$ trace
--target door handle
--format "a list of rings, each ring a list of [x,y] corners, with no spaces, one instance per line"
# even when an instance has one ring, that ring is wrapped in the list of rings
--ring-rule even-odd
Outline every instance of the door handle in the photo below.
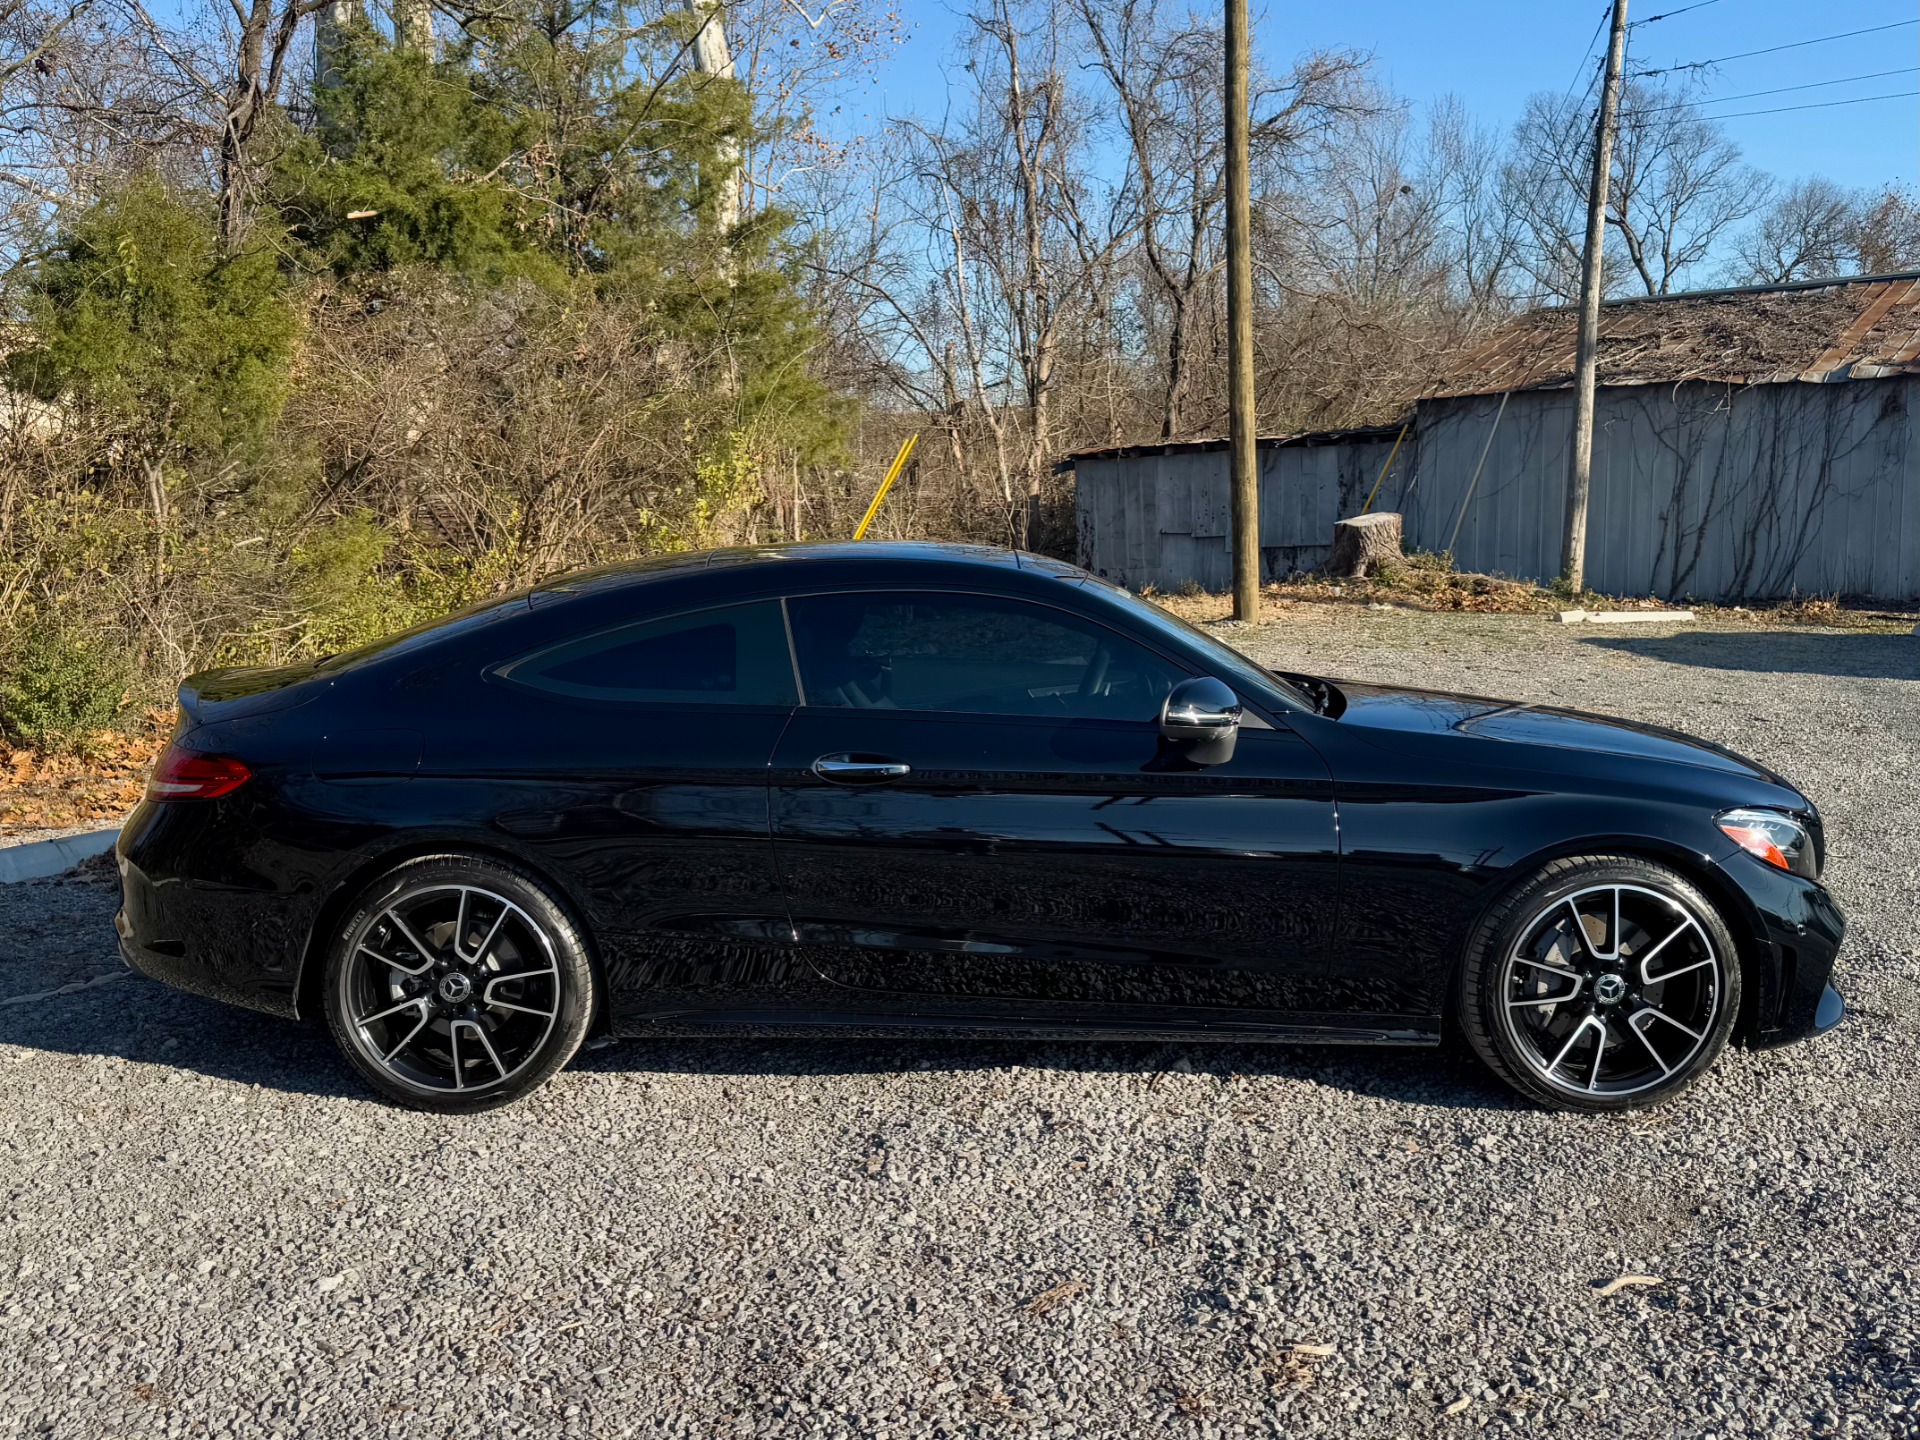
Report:
[[[903,778],[911,773],[910,765],[882,757],[858,756],[843,753],[823,756],[816,760],[811,767],[813,773],[822,779],[836,784],[855,784],[872,783]]]

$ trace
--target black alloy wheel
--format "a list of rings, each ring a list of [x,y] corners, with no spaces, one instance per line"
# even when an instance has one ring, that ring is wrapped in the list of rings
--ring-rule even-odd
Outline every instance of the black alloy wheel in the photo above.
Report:
[[[1681,1092],[1718,1059],[1740,1009],[1741,970],[1732,938],[1712,904],[1684,877],[1665,867],[1632,857],[1597,856],[1557,860],[1496,902],[1471,939],[1461,978],[1459,1013],[1469,1041],[1488,1065],[1523,1094],[1551,1107],[1595,1111],[1631,1110],[1658,1103]]]
[[[491,859],[450,855],[427,857],[401,866],[370,885],[335,936],[325,979],[325,1008],[335,1039],[356,1069],[379,1091],[404,1105],[446,1113],[469,1113],[509,1104],[537,1087],[572,1059],[593,1017],[594,985],[585,945],[563,907],[534,876]]]

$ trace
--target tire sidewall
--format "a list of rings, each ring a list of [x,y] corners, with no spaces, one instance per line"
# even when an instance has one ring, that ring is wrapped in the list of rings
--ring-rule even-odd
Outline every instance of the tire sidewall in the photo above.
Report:
[[[594,1021],[597,992],[591,956],[580,927],[545,883],[519,866],[487,857],[450,853],[422,857],[396,866],[367,885],[328,938],[327,963],[323,981],[324,1012],[335,1042],[358,1074],[383,1096],[410,1108],[450,1114],[476,1113],[512,1104],[542,1085],[574,1057]],[[552,947],[558,972],[560,1007],[554,1024],[531,1063],[507,1079],[456,1091],[427,1091],[403,1083],[364,1053],[354,1037],[344,995],[355,936],[401,894],[436,885],[465,885],[491,890],[518,905],[544,932]]]
[[[1718,907],[1690,880],[1665,865],[1624,855],[1587,855],[1551,861],[1502,894],[1486,911],[1470,937],[1461,969],[1456,1007],[1465,1036],[1479,1057],[1505,1081],[1533,1101],[1554,1108],[1601,1113],[1630,1112],[1666,1102],[1684,1092],[1718,1061],[1739,1018],[1743,996],[1742,954]],[[1683,903],[1705,929],[1719,961],[1720,1001],[1706,1043],[1671,1076],[1654,1086],[1627,1095],[1581,1094],[1551,1086],[1532,1068],[1509,1029],[1504,1009],[1503,972],[1507,953],[1546,910],[1587,889],[1619,884],[1662,892]]]

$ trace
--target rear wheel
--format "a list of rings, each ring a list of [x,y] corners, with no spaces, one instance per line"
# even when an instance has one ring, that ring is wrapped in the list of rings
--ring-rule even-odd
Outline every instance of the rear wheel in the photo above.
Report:
[[[335,936],[325,979],[325,1005],[330,1027],[345,1056],[372,1086],[403,1105],[446,1113],[470,1113],[511,1103],[537,1087],[572,1059],[586,1033],[594,1008],[593,978],[583,940],[555,897],[532,875],[494,860],[448,854],[407,862],[366,889]]]
[[[1458,1008],[1469,1043],[1488,1065],[1523,1094],[1553,1107],[1602,1112],[1636,1109],[1667,1100],[1692,1084],[1721,1054],[1740,1008],[1741,974],[1734,942],[1716,908],[1683,875],[1634,857],[1596,856],[1557,860],[1501,898],[1475,930],[1462,973]]]

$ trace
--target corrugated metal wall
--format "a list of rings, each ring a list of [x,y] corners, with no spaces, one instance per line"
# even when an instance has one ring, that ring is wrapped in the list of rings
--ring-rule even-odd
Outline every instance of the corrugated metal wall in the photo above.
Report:
[[[1076,501],[1081,563],[1132,588],[1179,589],[1191,582],[1214,591],[1230,587],[1228,453],[1220,450],[1080,461],[1076,467]],[[1324,563],[1335,519],[1359,510],[1392,449],[1392,441],[1368,439],[1336,444],[1266,445],[1259,452],[1262,565],[1268,579]],[[1382,491],[1382,502],[1393,492],[1409,451],[1403,448]]]
[[[1698,383],[1603,390],[1598,409],[1588,556],[1588,581],[1601,592],[1734,601],[1834,593],[1903,601],[1920,597],[1920,376],[1847,382],[1734,387]],[[1226,455],[1212,452],[1084,462],[1077,468],[1083,563],[1128,585],[1176,589],[1190,579],[1214,590],[1230,580],[1225,538]],[[1525,391],[1511,397],[1453,547],[1460,568],[1545,581],[1559,570],[1570,393]],[[1356,513],[1391,443],[1368,440],[1356,443],[1284,446],[1262,452],[1262,545],[1269,575],[1320,564],[1335,517]],[[1499,405],[1498,396],[1426,402],[1376,506],[1405,513],[1410,549],[1445,550]]]

